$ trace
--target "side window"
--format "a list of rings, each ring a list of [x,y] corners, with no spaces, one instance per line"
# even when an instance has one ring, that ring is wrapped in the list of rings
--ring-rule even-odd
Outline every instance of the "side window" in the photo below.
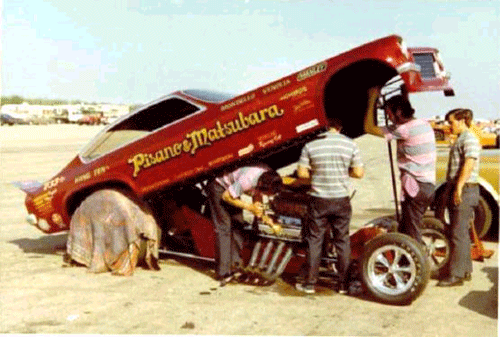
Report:
[[[82,157],[89,160],[102,156],[138,139],[143,138],[155,130],[188,116],[199,110],[197,106],[178,98],[172,98],[151,106],[133,115],[129,118],[121,122],[104,133],[99,135],[85,148],[81,154]]]
[[[423,78],[434,78],[436,77],[436,73],[434,65],[434,58],[432,53],[417,53],[413,54],[415,61],[421,68],[421,73]]]
[[[175,121],[183,118],[199,110],[199,108],[179,98],[172,98],[149,107],[146,109],[139,112],[112,128],[110,131],[125,130],[131,130],[151,132]]]

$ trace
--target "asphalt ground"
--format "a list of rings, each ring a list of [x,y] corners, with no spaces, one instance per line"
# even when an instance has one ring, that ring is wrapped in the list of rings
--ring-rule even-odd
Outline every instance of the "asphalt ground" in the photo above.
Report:
[[[296,291],[289,280],[281,280],[267,287],[232,284],[222,288],[214,279],[211,263],[198,263],[163,257],[160,264],[161,270],[156,272],[138,269],[132,277],[119,277],[108,274],[90,274],[81,267],[63,268],[62,258],[67,235],[63,233],[50,235],[44,234],[25,222],[24,194],[12,185],[12,181],[34,179],[42,181],[49,179],[70,161],[76,154],[102,127],[70,125],[48,125],[44,126],[4,126],[0,127],[0,333],[75,334],[264,335],[392,336],[498,336],[498,243],[484,242],[485,247],[494,251],[493,257],[482,262],[475,261],[472,281],[461,287],[447,288],[436,287],[437,280],[431,280],[422,295],[409,306],[392,306],[379,303],[364,296],[339,295],[326,284],[320,286],[316,295],[304,295]],[[377,216],[394,214],[394,209],[386,144],[381,139],[364,135],[356,140],[361,150],[366,167],[366,178],[353,182],[356,193],[353,199],[354,214],[351,226],[353,231]]]

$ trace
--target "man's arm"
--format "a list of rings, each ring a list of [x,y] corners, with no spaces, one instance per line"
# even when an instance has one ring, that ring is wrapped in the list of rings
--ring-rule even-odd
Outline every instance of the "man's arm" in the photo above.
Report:
[[[264,214],[264,210],[260,194],[258,198],[252,198],[253,203],[246,203],[241,199],[232,197],[228,190],[225,190],[222,195],[222,199],[226,202],[234,206],[242,209],[247,210],[254,214],[258,218],[259,218],[265,223],[271,227],[276,234],[281,234],[282,230],[281,225],[275,224],[273,220],[268,216]]]
[[[368,90],[368,102],[367,109],[364,122],[364,129],[366,133],[381,137],[385,137],[383,132],[382,129],[375,124],[375,116],[374,116],[376,109],[375,109],[377,98],[378,100],[380,88],[376,87],[373,87]]]
[[[297,175],[298,179],[293,183],[295,184],[306,185],[310,185],[311,183],[311,178],[309,168],[306,167],[299,164],[297,167]]]
[[[228,190],[227,190],[223,192],[222,197],[223,200],[233,206],[237,207],[241,209],[250,211],[251,212],[255,215],[259,217],[262,216],[262,212],[263,212],[261,207],[258,207],[259,203],[252,203],[252,204],[245,202],[240,198],[236,198],[232,197]]]

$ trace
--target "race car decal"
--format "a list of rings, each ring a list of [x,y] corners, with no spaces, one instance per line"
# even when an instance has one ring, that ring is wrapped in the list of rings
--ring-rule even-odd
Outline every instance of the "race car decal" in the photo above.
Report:
[[[87,172],[78,176],[76,176],[74,180],[75,184],[83,182],[89,180],[93,177],[96,177],[103,174],[108,170],[109,170],[109,166],[103,166],[96,168],[89,172]]]
[[[210,167],[216,165],[220,164],[221,163],[226,162],[233,158],[235,156],[231,153],[223,156],[215,159],[216,160],[209,161],[208,164]]]
[[[210,146],[215,142],[230,136],[244,131],[255,125],[265,123],[266,121],[282,117],[286,112],[275,104],[258,111],[250,113],[246,115],[239,111],[236,118],[227,122],[216,121],[215,125],[211,129],[204,128],[198,129],[190,132],[185,135],[185,139],[152,153],[138,153],[126,161],[133,166],[133,177],[137,177],[142,169],[146,169],[165,162],[184,153],[195,155],[200,148]]]
[[[297,76],[297,81],[301,81],[305,79],[313,76],[319,73],[324,71],[327,67],[327,63],[326,62],[322,62],[320,63],[312,66],[300,72]]]
[[[273,145],[282,139],[282,135],[280,134],[276,131],[276,130],[272,132],[259,137],[258,138],[258,143],[261,148],[263,148],[268,147]]]
[[[232,108],[236,106],[250,101],[254,99],[255,97],[255,93],[251,93],[251,94],[246,95],[228,103],[221,106],[221,111],[224,111]]]
[[[302,86],[284,95],[279,99],[280,101],[289,99],[293,97],[297,97],[307,92],[307,88],[306,86]]]
[[[269,85],[262,89],[262,93],[265,94],[275,91],[284,87],[290,84],[292,80],[288,79],[284,79],[284,80]]]
[[[55,187],[60,183],[64,182],[65,180],[65,179],[62,175],[61,177],[57,177],[43,184],[44,186],[43,190],[45,191]]]
[[[83,174],[75,177],[74,182],[75,184],[80,183],[87,180],[91,179],[91,173],[89,172],[87,172]]]
[[[37,196],[33,198],[33,203],[35,207],[41,213],[47,214],[53,210],[52,200],[57,190],[58,189],[54,189],[44,192]]]
[[[247,147],[243,148],[238,151],[238,154],[240,157],[246,155],[250,153],[254,150],[255,147],[251,142]]]
[[[294,106],[293,107],[293,111],[296,113],[304,110],[313,109],[315,106],[314,102],[308,99],[305,99],[298,104]]]
[[[319,125],[319,121],[316,119],[314,119],[308,122],[297,126],[296,129],[297,133],[300,133]]]

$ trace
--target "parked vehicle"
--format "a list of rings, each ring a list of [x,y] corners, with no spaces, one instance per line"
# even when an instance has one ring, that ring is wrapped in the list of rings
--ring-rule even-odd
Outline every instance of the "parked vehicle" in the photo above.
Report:
[[[103,123],[102,115],[99,113],[87,113],[89,114],[84,114],[78,119],[77,123],[80,125],[98,125],[102,123]]]
[[[20,114],[12,113],[1,113],[0,116],[0,125],[4,125],[4,124],[12,126],[12,125],[21,124],[29,124],[29,123],[24,117],[19,115]]]
[[[489,132],[483,129],[476,124],[471,126],[471,131],[475,134],[479,141],[481,146],[485,149],[496,148],[500,148],[500,135],[493,132]],[[455,136],[451,134],[450,126],[442,122],[433,122],[432,120],[431,125],[434,131],[436,140],[437,143],[447,145],[453,142],[455,138]]]
[[[174,255],[213,261],[215,255],[213,227],[207,213],[204,188],[207,178],[255,161],[261,161],[276,169],[297,162],[303,144],[328,128],[328,118],[341,118],[346,136],[357,137],[364,133],[363,122],[368,103],[368,88],[403,84],[407,93],[436,90],[452,96],[452,89],[437,50],[433,48],[407,48],[401,37],[393,35],[377,40],[323,61],[271,83],[235,97],[210,91],[194,90],[177,91],[148,104],[107,126],[59,173],[44,183],[29,181],[18,184],[27,194],[25,202],[30,223],[47,234],[68,230],[74,213],[88,200],[105,190],[119,191],[144,212],[153,216],[162,233],[160,246],[163,252]],[[381,226],[372,224],[353,235],[352,275],[360,277],[368,293],[378,300],[394,304],[409,303],[419,296],[428,282],[429,268],[423,249],[412,238],[385,230]],[[296,273],[304,259],[304,248],[300,229],[304,202],[302,193],[285,189],[269,205],[272,214],[284,227],[284,235],[274,235],[262,224],[242,224],[246,239],[242,253],[245,258],[244,270],[263,283],[270,283],[284,272]],[[322,260],[324,273],[333,274],[336,252],[326,248]]]

